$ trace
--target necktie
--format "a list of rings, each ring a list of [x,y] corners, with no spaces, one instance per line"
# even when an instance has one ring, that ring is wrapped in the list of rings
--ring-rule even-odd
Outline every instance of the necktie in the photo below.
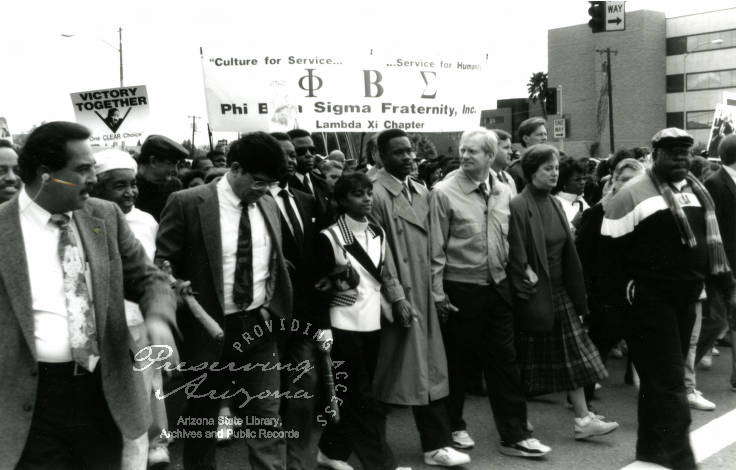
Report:
[[[508,183],[508,181],[503,171],[499,171],[498,174],[498,179],[504,183]]]
[[[234,275],[233,294],[233,300],[236,305],[244,311],[253,301],[253,277],[252,254],[252,236],[248,210],[248,206],[244,204],[241,214],[239,226],[236,256],[236,266]]]
[[[70,224],[70,218],[65,214],[53,214],[50,221],[60,228],[60,235],[58,247],[58,254],[61,263],[64,281],[64,294],[68,317],[68,328],[73,360],[90,372],[94,370],[99,354],[95,321],[92,311],[90,297],[85,277],[85,267],[80,249],[75,240]]]
[[[402,192],[409,202],[411,205],[412,201],[411,192],[407,182],[405,181],[401,183],[403,187]]]
[[[285,189],[281,189],[278,194],[282,198],[289,222],[292,228],[292,232],[298,245],[301,250],[303,246],[303,232],[296,214],[292,207],[289,192]]]
[[[487,186],[485,182],[481,182],[478,187],[478,191],[482,196],[485,202],[488,200],[488,191]]]
[[[305,175],[303,179],[303,184],[305,188],[308,193],[313,195],[314,193],[310,183],[309,175]]]

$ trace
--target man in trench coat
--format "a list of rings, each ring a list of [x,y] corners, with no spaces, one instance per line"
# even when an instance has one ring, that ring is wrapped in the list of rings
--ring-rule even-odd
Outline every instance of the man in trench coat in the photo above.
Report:
[[[404,130],[390,129],[379,134],[377,142],[384,168],[377,172],[373,188],[373,217],[384,228],[394,263],[387,263],[384,276],[389,300],[392,304],[393,321],[382,328],[381,341],[374,383],[374,388],[378,400],[386,403],[411,406],[419,432],[425,463],[435,465],[450,466],[468,463],[471,457],[453,449],[447,407],[444,399],[449,393],[446,358],[438,319],[431,296],[431,281],[428,234],[428,217],[429,209],[427,189],[408,177],[414,156],[410,140]]]

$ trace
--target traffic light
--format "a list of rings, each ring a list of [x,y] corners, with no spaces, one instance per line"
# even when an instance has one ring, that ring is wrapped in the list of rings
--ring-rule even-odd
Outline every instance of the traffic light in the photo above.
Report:
[[[606,28],[605,20],[606,2],[604,1],[591,1],[589,6],[588,12],[591,18],[588,23],[593,33],[605,32]]]

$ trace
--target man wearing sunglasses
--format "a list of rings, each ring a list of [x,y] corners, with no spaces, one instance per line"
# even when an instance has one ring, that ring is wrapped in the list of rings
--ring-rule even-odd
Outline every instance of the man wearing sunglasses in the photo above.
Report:
[[[330,202],[330,191],[326,182],[314,173],[315,162],[317,151],[312,138],[308,131],[301,129],[292,129],[287,134],[291,139],[295,149],[297,162],[295,174],[290,177],[288,182],[291,187],[314,196],[316,201],[318,216],[321,222],[319,226],[326,227],[332,223],[333,212]]]
[[[279,357],[276,336],[281,320],[290,320],[292,309],[292,288],[282,250],[282,231],[278,207],[271,195],[264,197],[286,168],[285,155],[277,140],[261,131],[245,135],[232,145],[227,156],[229,171],[217,182],[174,193],[163,210],[157,241],[157,262],[169,261],[177,278],[191,281],[191,287],[204,310],[225,330],[224,344],[209,337],[191,314],[182,313],[183,356],[189,366],[183,375],[188,383],[199,383],[194,393],[187,393],[187,408],[183,416],[196,425],[185,427],[191,439],[184,439],[184,469],[215,468],[216,434],[221,396],[232,396],[234,411],[244,424],[245,443],[249,449],[250,468],[259,469],[284,469],[285,443],[279,419],[280,399],[273,394],[280,389]],[[253,368],[258,363],[272,366]]]

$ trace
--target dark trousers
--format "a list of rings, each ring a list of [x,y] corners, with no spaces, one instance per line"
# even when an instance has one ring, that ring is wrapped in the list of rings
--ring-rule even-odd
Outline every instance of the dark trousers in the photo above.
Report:
[[[190,470],[208,470],[216,468],[216,433],[222,395],[232,396],[234,415],[244,420],[243,430],[250,434],[237,441],[243,441],[248,448],[250,468],[257,470],[284,470],[285,442],[281,427],[261,423],[264,418],[279,419],[280,398],[275,397],[280,388],[279,358],[276,339],[268,331],[257,312],[226,315],[225,340],[219,367],[223,371],[188,372],[185,379],[189,382],[204,380],[191,395],[205,395],[198,398],[188,397],[184,419],[200,420],[201,424],[179,426],[179,431],[186,431],[191,436],[194,431],[202,434],[185,438],[183,456],[184,468]],[[230,363],[241,370],[231,371],[225,365]],[[252,340],[249,345],[243,337],[245,332]],[[274,332],[278,328],[274,322]]]
[[[290,392],[292,397],[299,393],[311,396],[311,398],[287,398],[281,400],[280,412],[285,430],[293,430],[299,433],[299,439],[286,439],[286,469],[291,470],[311,469],[314,465],[316,450],[314,440],[318,426],[315,417],[316,401],[319,394],[319,376],[316,362],[317,348],[311,335],[305,335],[300,331],[287,335],[280,344],[280,355],[282,365],[288,364],[292,366],[291,370],[283,369],[281,376],[281,390],[286,393]]]
[[[636,282],[632,309],[628,311],[627,340],[631,357],[640,377],[638,416],[638,437],[636,449],[637,459],[656,463],[672,469],[692,469],[696,467],[689,439],[690,411],[684,385],[684,360],[688,351],[691,333],[695,317],[694,306],[703,287],[700,282],[656,282]]]
[[[447,322],[441,327],[447,355],[450,390],[448,405],[451,431],[467,429],[462,416],[467,385],[473,374],[472,366],[474,355],[481,357],[489,398],[497,429],[503,442],[514,443],[530,436],[526,430],[527,410],[514,343],[514,320],[510,305],[498,291],[507,287],[506,281],[499,286],[483,286],[449,281],[445,281],[444,290],[450,301],[460,311],[451,313]]]
[[[74,376],[74,363],[51,364],[39,363],[39,379],[35,407],[28,439],[16,469],[21,470],[53,469],[76,470],[81,468],[93,470],[119,469],[121,464],[122,437],[109,411],[101,385],[100,364],[94,373],[84,373]]]
[[[625,337],[626,327],[626,307],[622,306],[615,306],[604,304],[599,304],[591,308],[589,336],[591,340],[596,347],[605,366],[607,361],[608,355],[613,347],[617,345]],[[590,384],[584,388],[586,400],[589,404],[593,398],[595,389],[595,384]]]
[[[418,406],[412,406],[412,410],[416,426],[419,432],[422,451],[427,452],[450,446],[452,445],[450,423],[448,413],[447,399],[431,401],[428,405]]]
[[[395,460],[386,440],[386,410],[375,398],[372,392],[372,382],[376,366],[380,336],[380,331],[370,332],[356,332],[332,328],[334,342],[332,352],[332,357],[336,364],[335,372],[337,397],[343,402],[339,404],[341,419],[337,425],[331,422],[327,424],[319,443],[320,450],[329,458],[340,460],[347,460],[353,450],[365,470],[387,470],[396,468]]]
[[[728,300],[721,291],[717,290],[711,284],[706,284],[707,295],[707,299],[704,303],[700,335],[698,341],[695,358],[695,365],[697,365],[706,353],[712,349],[721,333],[728,328],[727,316],[728,308]]]

